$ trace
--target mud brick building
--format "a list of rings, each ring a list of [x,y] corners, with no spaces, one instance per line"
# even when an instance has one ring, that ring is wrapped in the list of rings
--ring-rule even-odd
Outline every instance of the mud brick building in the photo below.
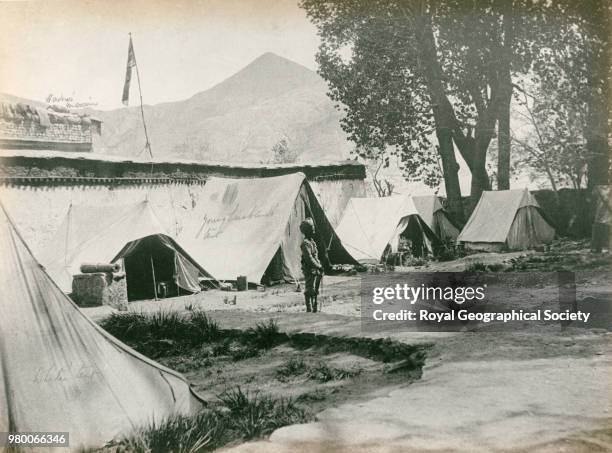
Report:
[[[94,139],[100,135],[102,125],[101,121],[86,114],[72,112],[65,108],[57,106],[37,106],[21,103],[0,102],[0,149],[18,149],[92,152]]]

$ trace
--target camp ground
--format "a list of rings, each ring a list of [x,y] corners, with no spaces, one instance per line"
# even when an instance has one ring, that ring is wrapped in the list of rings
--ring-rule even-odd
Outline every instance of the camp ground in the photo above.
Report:
[[[60,290],[33,256],[6,213],[4,206],[0,205],[0,293],[0,364],[0,432],[69,432],[69,445],[75,450],[93,445],[103,445],[110,440],[129,433],[134,427],[159,422],[173,414],[193,414],[202,407],[201,401],[182,376],[141,355],[108,334],[96,325]]]
[[[422,219],[439,238],[444,241],[455,241],[461,230],[456,221],[454,221],[448,212],[444,209],[440,200],[436,195],[426,195],[422,196],[413,196],[412,199]]]
[[[549,243],[555,238],[555,229],[546,218],[536,199],[526,188],[522,190],[484,191],[473,212],[457,240],[470,249],[497,251],[505,249],[514,250],[522,250]]]
[[[120,262],[126,274],[128,300],[136,300],[156,297],[163,292],[168,295],[199,292],[200,288],[197,280],[212,278],[176,241],[164,233],[164,228],[147,200],[133,204],[114,206],[71,205],[63,221],[52,239],[41,252],[40,259],[53,279],[64,292],[68,293],[72,291],[73,276],[80,273],[81,264],[90,263],[103,263]]]
[[[195,217],[179,236],[181,242],[196,260],[218,279],[232,281],[240,276],[255,284],[262,282],[293,281],[302,278],[300,246],[303,238],[298,225],[308,216],[314,220],[320,257],[327,255],[328,264],[356,264],[355,260],[339,240],[303,173],[296,173],[285,176],[247,179],[211,178],[204,187],[200,205],[195,208]]]
[[[390,197],[352,198],[347,205],[342,218],[337,228],[337,232],[343,244],[358,261],[365,263],[379,263],[388,252],[397,252],[401,238],[409,243],[410,253],[418,257],[433,253],[431,245],[439,241],[431,229],[423,220],[410,197],[400,196]]]

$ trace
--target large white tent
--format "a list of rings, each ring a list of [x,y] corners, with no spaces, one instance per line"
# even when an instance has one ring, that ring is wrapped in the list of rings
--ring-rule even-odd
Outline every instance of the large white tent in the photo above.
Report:
[[[161,274],[171,274],[167,277],[173,284],[188,292],[199,292],[198,275],[210,278],[209,274],[178,245],[175,240],[165,235],[165,229],[148,202],[144,200],[135,204],[103,206],[75,205],[70,206],[61,225],[41,252],[39,258],[53,279],[64,292],[71,293],[73,275],[78,274],[83,263],[109,263],[120,258],[134,259],[143,253],[136,254],[136,247],[140,253],[143,244],[135,246],[142,238],[151,237],[147,242],[149,254],[140,266],[132,266],[132,276],[128,275],[128,292],[130,292],[130,283],[141,285],[137,280],[151,280],[150,276],[145,275],[152,267],[157,269],[159,281]],[[120,253],[128,244],[132,244],[132,249]],[[171,270],[165,272],[166,267]]]
[[[434,234],[421,217],[410,197],[402,196],[394,196],[390,197],[351,198],[345,210],[342,218],[336,230],[343,244],[359,262],[375,263],[381,260],[388,246],[394,253],[398,248],[400,236],[404,236],[411,241],[413,245],[428,248],[431,253],[431,244],[438,240]]]
[[[52,280],[35,259],[7,215],[4,206],[0,204],[0,357],[0,432],[69,432],[70,448],[100,447],[114,438],[127,434],[136,427],[156,423],[173,414],[189,414],[200,410],[202,404],[182,376],[146,358],[111,336],[89,320]]]
[[[503,249],[520,250],[551,242],[555,235],[555,229],[546,218],[534,196],[526,189],[520,190],[484,191],[473,212],[457,240],[465,244],[467,248],[482,250],[499,250]]]
[[[211,178],[206,183],[200,204],[194,208],[195,217],[184,229],[179,237],[182,244],[215,278],[222,280],[236,280],[238,276],[245,276],[249,282],[256,283],[263,281],[292,281],[303,277],[300,266],[301,254],[300,246],[303,240],[299,225],[307,217],[311,217],[315,223],[320,256],[327,255],[330,264],[352,264],[356,263],[337,238],[335,232],[307,181],[303,173],[272,177],[245,179]]]

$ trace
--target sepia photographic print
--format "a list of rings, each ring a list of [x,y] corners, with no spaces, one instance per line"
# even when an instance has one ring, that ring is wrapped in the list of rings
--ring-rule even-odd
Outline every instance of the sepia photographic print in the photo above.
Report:
[[[0,0],[0,452],[272,453],[612,452],[612,205],[611,164],[612,2],[601,0]]]

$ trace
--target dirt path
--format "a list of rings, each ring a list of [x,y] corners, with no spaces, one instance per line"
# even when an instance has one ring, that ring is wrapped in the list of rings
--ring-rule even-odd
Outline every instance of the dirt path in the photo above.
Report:
[[[612,397],[608,391],[612,376],[612,363],[602,357],[588,359],[566,358],[508,361],[451,362],[428,367],[422,380],[408,387],[394,390],[384,397],[375,398],[363,403],[343,405],[320,413],[316,423],[286,427],[276,431],[268,441],[234,447],[233,452],[353,451],[502,451],[540,448],[544,451],[559,451],[560,439],[569,447],[578,437],[583,447],[560,451],[606,451],[612,449],[609,434],[603,434],[603,439],[594,438],[587,432],[609,429],[612,421]]]

